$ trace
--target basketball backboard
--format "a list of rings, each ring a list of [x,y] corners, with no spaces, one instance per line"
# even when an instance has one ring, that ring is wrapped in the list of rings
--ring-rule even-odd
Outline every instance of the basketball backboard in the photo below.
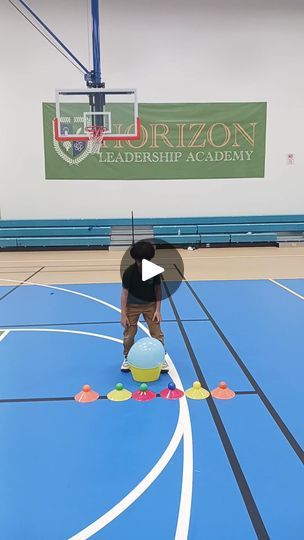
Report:
[[[138,140],[140,137],[140,120],[138,114],[137,94],[135,89],[112,89],[96,88],[90,89],[89,88],[82,90],[66,90],[64,89],[56,91],[56,116],[54,120],[54,136],[56,140],[61,142],[68,141],[86,141],[90,139],[93,131],[103,129],[103,140]]]

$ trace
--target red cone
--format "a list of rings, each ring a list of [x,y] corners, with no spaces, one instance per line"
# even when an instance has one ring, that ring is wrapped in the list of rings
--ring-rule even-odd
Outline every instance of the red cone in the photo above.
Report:
[[[160,396],[165,399],[172,400],[180,399],[184,394],[184,392],[176,388],[175,384],[172,382],[171,382],[167,385],[169,386],[160,392]]]
[[[83,403],[87,403],[92,402],[98,400],[99,396],[100,396],[96,391],[92,390],[90,386],[86,384],[85,386],[84,384],[82,391],[75,395],[74,399],[79,402]]]
[[[231,399],[235,397],[235,392],[229,388],[228,387],[226,382],[220,382],[218,387],[211,391],[211,395],[215,398],[225,400]]]
[[[155,398],[156,397],[156,393],[150,390],[148,390],[148,385],[144,383],[140,385],[140,389],[136,391],[132,394],[132,398],[136,400],[137,401],[149,401]]]

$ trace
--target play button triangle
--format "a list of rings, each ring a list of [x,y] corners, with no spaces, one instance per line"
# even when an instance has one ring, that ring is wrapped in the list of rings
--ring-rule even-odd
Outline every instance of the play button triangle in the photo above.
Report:
[[[164,268],[155,264],[148,260],[144,259],[142,261],[142,281],[146,281],[164,272]]]

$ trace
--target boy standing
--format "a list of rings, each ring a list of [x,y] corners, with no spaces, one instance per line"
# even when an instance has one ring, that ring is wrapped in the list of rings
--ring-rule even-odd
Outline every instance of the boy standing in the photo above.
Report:
[[[137,325],[140,315],[142,314],[148,326],[151,337],[158,339],[164,345],[164,336],[160,327],[161,317],[161,281],[159,275],[145,281],[142,280],[142,259],[151,260],[155,254],[155,250],[152,244],[146,241],[139,241],[131,248],[130,253],[135,262],[125,270],[122,280],[121,311],[121,323],[124,328],[124,337],[123,348],[124,360],[121,366],[121,371],[126,372],[130,370],[127,358],[128,353],[134,342],[134,338],[137,331]],[[162,372],[169,372],[169,367],[165,359],[162,366]]]

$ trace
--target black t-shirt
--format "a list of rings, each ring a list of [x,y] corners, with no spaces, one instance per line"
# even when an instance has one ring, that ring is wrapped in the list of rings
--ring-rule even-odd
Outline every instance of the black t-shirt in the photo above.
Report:
[[[160,274],[154,277],[145,281],[142,281],[142,274],[138,267],[136,263],[126,269],[123,275],[122,282],[123,288],[128,289],[128,293],[127,304],[142,304],[156,301],[156,297],[155,286],[161,284]]]

